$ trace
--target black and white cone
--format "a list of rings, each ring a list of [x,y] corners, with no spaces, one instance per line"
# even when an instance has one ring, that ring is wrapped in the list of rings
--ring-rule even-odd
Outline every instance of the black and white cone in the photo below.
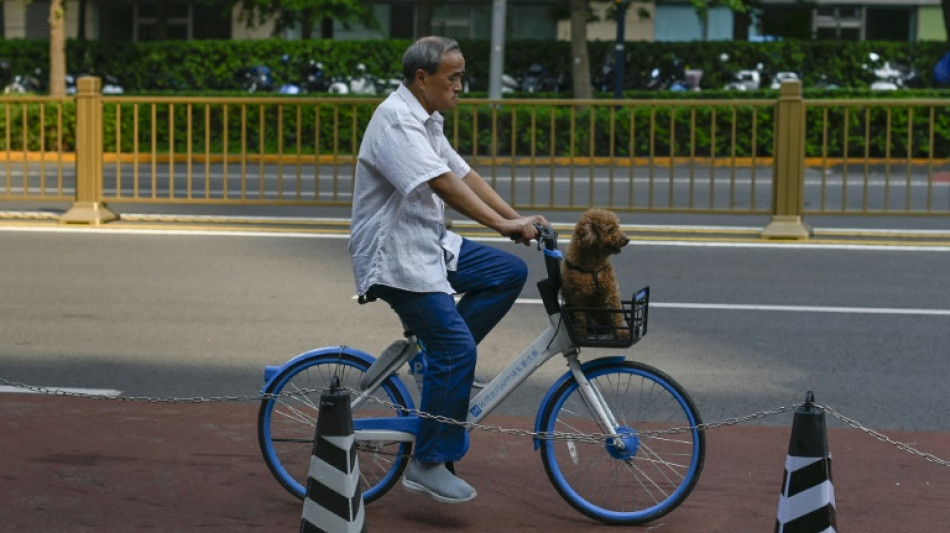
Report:
[[[320,405],[303,509],[300,533],[366,533],[365,515],[356,450],[349,396],[340,386],[339,379],[335,377],[329,391],[321,395]]]
[[[836,520],[835,499],[831,471],[831,458],[828,446],[824,412],[814,405],[813,393],[808,391],[804,405],[795,411],[775,529],[775,533],[836,533]]]

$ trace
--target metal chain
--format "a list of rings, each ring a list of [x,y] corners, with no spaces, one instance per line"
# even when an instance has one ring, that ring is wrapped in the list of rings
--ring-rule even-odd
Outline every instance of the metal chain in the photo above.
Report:
[[[492,433],[531,437],[547,440],[575,440],[587,443],[602,444],[605,440],[620,437],[616,434],[594,433],[539,432],[523,429],[512,429],[457,420],[440,415],[436,415],[415,409],[409,409],[380,398],[369,396],[368,399],[392,409],[447,424],[459,425],[467,429],[475,429]],[[744,416],[731,418],[720,422],[704,423],[693,426],[674,427],[663,430],[645,430],[636,432],[639,436],[648,437],[654,437],[679,434],[695,431],[704,431],[721,427],[734,425],[783,413],[796,409],[803,404],[792,404],[769,410],[761,411]],[[359,395],[360,391],[348,388],[350,394]]]
[[[168,397],[112,396],[69,391],[26,384],[0,378],[0,384],[47,395],[122,402],[149,403],[216,403],[256,401],[321,393],[324,389],[305,389],[277,394],[263,393],[256,395],[196,397]],[[390,408],[421,417],[490,433],[537,438],[545,440],[570,440],[594,444],[600,444],[619,435],[614,434],[594,433],[587,434],[560,432],[537,432],[525,429],[514,429],[497,426],[458,421],[450,418],[400,406],[386,400],[372,396],[366,398]],[[743,416],[730,418],[719,422],[703,423],[694,426],[674,427],[663,430],[645,430],[637,433],[643,437],[654,437],[727,427],[792,411],[804,405],[800,403],[782,406],[774,409],[760,411]],[[920,451],[908,444],[893,439],[884,434],[869,428],[857,421],[838,412],[828,405],[813,404],[818,408],[854,429],[858,430],[879,441],[893,445],[897,449],[938,465],[950,467],[950,461],[938,457],[932,454]],[[351,388],[343,388],[349,393],[357,396],[362,393]]]
[[[814,404],[819,408],[845,423],[852,428],[863,432],[869,436],[882,442],[893,445],[900,450],[923,459],[929,462],[950,468],[950,461],[945,460],[929,453],[919,451],[910,445],[893,439],[875,430],[868,428],[855,420],[839,413],[829,406]]]

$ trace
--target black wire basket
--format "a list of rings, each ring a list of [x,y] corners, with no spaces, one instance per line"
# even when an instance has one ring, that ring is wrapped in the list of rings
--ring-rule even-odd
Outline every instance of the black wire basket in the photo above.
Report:
[[[636,291],[631,300],[621,301],[621,309],[587,308],[561,306],[561,317],[572,341],[576,346],[587,347],[602,347],[623,348],[630,347],[641,339],[647,332],[649,298],[649,286]]]

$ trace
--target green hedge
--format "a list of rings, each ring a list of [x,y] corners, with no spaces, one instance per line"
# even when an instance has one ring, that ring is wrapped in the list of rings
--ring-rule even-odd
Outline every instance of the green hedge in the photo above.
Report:
[[[493,120],[497,155],[576,156],[647,156],[651,153],[658,156],[739,157],[773,155],[773,106],[716,105],[691,107],[662,104],[653,110],[645,103],[631,107],[592,106],[572,112],[568,106],[503,106],[496,112],[490,106],[463,103],[458,110],[447,114],[447,134],[454,140],[458,130],[456,148],[464,155],[492,156]],[[121,153],[173,152],[180,154],[189,151],[189,112],[192,129],[190,149],[193,153],[240,153],[243,145],[250,154],[298,153],[307,154],[353,154],[376,102],[335,106],[333,101],[318,106],[289,99],[283,106],[272,104],[228,105],[226,118],[223,105],[122,103],[104,105],[103,121],[105,151],[115,152],[117,137]],[[808,108],[806,150],[808,157],[843,157],[846,143],[849,157],[945,157],[950,151],[950,107],[934,107],[932,119],[930,107],[892,106],[837,106]],[[57,123],[62,115],[64,151],[75,149],[75,110],[73,102],[44,105],[43,136],[40,132],[40,104],[11,102],[5,106],[0,99],[0,149],[24,150],[39,150],[42,139],[46,150],[54,150],[59,143]],[[137,145],[135,134],[136,108],[138,125]],[[845,109],[849,109],[845,136]],[[822,126],[827,112],[827,133]],[[697,125],[695,133],[690,133],[692,123]],[[23,114],[27,114],[25,136]]]
[[[279,78],[283,71],[280,60],[283,54],[290,55],[294,69],[301,68],[311,59],[322,61],[329,75],[347,75],[359,63],[364,63],[370,72],[380,76],[390,76],[399,74],[402,51],[410,42],[406,40],[351,41],[270,39],[249,41],[218,41],[214,40],[147,42],[67,41],[67,71],[74,73],[112,74],[120,78],[130,92],[232,90],[240,89],[234,74],[241,66],[268,64]],[[846,87],[866,88],[871,80],[861,67],[872,51],[891,61],[916,68],[925,87],[932,86],[932,68],[949,47],[945,42],[900,43],[894,42],[792,41],[762,43],[715,41],[711,42],[628,42],[625,46],[625,68],[631,89],[643,84],[653,67],[667,65],[675,56],[691,67],[703,70],[702,86],[704,90],[721,88],[730,80],[730,70],[753,67],[761,61],[768,72],[791,71],[799,73],[806,87],[814,86],[822,74]],[[552,72],[569,74],[571,62],[570,43],[563,41],[510,41],[506,43],[505,71],[516,76],[536,61]],[[48,41],[0,40],[0,57],[9,60],[13,74],[31,72],[36,66],[47,67],[49,54]],[[489,69],[490,44],[487,40],[461,42],[475,90],[485,91]],[[596,79],[606,56],[614,54],[613,42],[597,41],[589,44],[592,78]],[[721,64],[719,57],[725,51],[731,58],[727,65]]]

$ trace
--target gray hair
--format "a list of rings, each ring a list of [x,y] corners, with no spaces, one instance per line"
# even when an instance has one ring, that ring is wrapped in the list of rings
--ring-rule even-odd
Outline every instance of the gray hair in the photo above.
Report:
[[[454,40],[439,36],[428,36],[419,39],[409,46],[403,56],[402,62],[403,74],[403,81],[406,85],[411,84],[417,70],[421,68],[431,75],[438,71],[443,56],[454,51],[460,51],[459,44]]]

